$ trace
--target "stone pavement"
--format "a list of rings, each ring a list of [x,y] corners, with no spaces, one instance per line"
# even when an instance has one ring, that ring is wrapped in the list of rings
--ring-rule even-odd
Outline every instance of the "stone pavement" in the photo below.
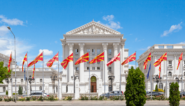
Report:
[[[123,101],[82,101],[77,100],[73,101],[52,101],[54,102],[46,101],[42,102],[38,101],[32,101],[28,102],[24,101],[25,102],[18,101],[17,103],[11,102],[0,102],[0,106],[126,106],[126,102],[125,100]],[[154,100],[152,101],[146,101],[146,102],[145,106],[169,106],[169,101],[160,101]],[[180,100],[182,101],[180,101],[180,106],[185,106],[185,101]]]

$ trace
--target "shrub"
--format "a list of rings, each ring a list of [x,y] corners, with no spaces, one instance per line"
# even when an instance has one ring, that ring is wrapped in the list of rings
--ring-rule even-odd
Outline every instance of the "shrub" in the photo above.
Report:
[[[34,102],[36,99],[36,97],[33,96],[32,99]]]
[[[30,101],[30,97],[26,97],[26,101]]]
[[[158,92],[164,92],[164,90],[159,88],[158,87]]]
[[[121,95],[120,100],[124,100],[124,96],[122,96]]]
[[[91,100],[98,100],[97,96],[93,96],[95,97],[91,97]]]
[[[81,96],[80,100],[88,100],[88,97],[86,96]]]
[[[155,88],[155,92],[158,92],[158,86],[156,84]]]
[[[144,106],[145,102],[146,104],[146,99],[145,95],[146,97],[145,84],[145,77],[143,72],[138,68],[134,69],[132,66],[130,70],[129,68],[128,78],[127,76],[126,90],[124,94],[125,94],[126,104],[128,106]]]
[[[43,101],[44,100],[42,96],[41,95],[38,99],[39,101]]]
[[[4,98],[5,103],[6,102],[13,101],[14,99],[10,97],[6,97],[8,98]]]
[[[6,89],[6,95],[8,95],[8,91]]]
[[[19,86],[18,94],[21,95],[22,95],[22,88],[23,87]]]
[[[55,100],[53,95],[52,95],[48,97],[48,100],[53,101]]]
[[[183,100],[185,100],[185,97],[180,98]]]
[[[25,98],[20,98],[19,101],[25,101]]]
[[[63,99],[64,100],[72,100],[72,96],[68,96]]]
[[[2,98],[0,96],[0,101],[2,101]]]
[[[11,95],[15,95],[16,94],[14,93]],[[17,96],[19,94],[17,93],[16,93]]]
[[[103,98],[105,97],[101,96],[100,95],[99,100],[103,100]]]
[[[172,82],[174,83],[171,83],[170,88],[170,93],[169,100],[170,106],[179,106],[180,102],[179,104],[180,98],[179,86],[177,82],[176,83]]]

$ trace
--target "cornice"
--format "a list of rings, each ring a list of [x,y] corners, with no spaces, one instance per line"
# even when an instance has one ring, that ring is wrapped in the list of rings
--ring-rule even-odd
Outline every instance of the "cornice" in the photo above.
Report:
[[[117,37],[122,38],[123,36],[123,34],[84,34],[86,35],[82,34],[78,34],[68,35],[64,34],[63,36],[66,38],[73,37],[89,37],[87,38],[93,37],[97,37],[95,38],[100,37]],[[126,40],[125,38],[124,41]]]

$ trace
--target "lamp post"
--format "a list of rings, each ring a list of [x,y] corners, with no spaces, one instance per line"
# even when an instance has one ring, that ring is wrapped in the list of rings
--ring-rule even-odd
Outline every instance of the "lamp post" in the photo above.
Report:
[[[109,80],[111,80],[111,92],[112,90],[112,82],[115,77],[116,76],[108,76]]]
[[[33,80],[34,82],[35,78],[32,79],[31,76],[31,74],[28,79],[26,78],[29,82],[30,84],[30,95],[31,93],[31,81]]]
[[[15,36],[10,27],[8,26],[7,27],[11,32],[13,34],[14,37],[14,51],[15,51],[15,98],[14,99],[16,103],[16,92],[17,90],[16,90],[16,39],[15,39]],[[12,75],[11,75],[11,78],[12,78]],[[12,87],[12,84],[11,84],[11,87]],[[11,73],[11,74],[13,74]]]
[[[79,77],[77,76],[73,75],[75,76],[71,76],[71,77],[74,81],[74,96],[75,94],[75,80]]]
[[[50,77],[52,81],[53,83],[54,81],[54,95],[55,93],[55,80],[57,80],[57,75],[52,76]]]
[[[180,80],[182,80],[182,77],[179,78],[177,77],[175,78],[179,85]]]
[[[157,84],[158,86],[158,82],[160,82],[162,78],[161,76],[160,79],[158,75],[157,75],[153,78]]]

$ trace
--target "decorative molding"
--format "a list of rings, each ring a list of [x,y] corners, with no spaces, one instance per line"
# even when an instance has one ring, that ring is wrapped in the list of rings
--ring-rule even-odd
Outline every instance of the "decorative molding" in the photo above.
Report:
[[[107,49],[108,43],[102,43],[103,49],[103,50]]]
[[[121,34],[121,33],[105,26],[97,22],[93,21],[91,22],[86,24],[80,27],[66,33],[67,35],[76,34]]]

